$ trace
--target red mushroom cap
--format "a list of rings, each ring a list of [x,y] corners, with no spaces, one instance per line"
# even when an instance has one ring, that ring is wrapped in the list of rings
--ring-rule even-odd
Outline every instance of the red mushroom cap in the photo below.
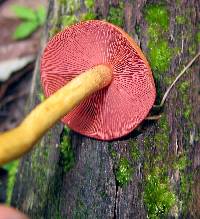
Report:
[[[136,128],[145,118],[148,114],[155,100],[156,94],[155,86],[151,70],[147,61],[141,50],[137,45],[122,29],[104,21],[94,20],[79,23],[65,29],[50,40],[44,52],[41,64],[41,79],[45,94],[49,96],[75,77],[85,71],[99,64],[109,64],[113,70],[113,79],[110,85],[95,93],[81,103],[61,120],[73,130],[87,136],[99,139],[108,140],[118,138],[127,134]]]
[[[11,207],[6,206],[4,205],[0,205],[0,219],[28,219],[24,214],[18,211],[18,210]]]

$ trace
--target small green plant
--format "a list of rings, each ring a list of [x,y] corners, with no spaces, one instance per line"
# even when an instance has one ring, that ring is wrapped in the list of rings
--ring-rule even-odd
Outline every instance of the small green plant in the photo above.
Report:
[[[13,34],[13,38],[16,40],[20,40],[28,37],[34,32],[41,26],[43,25],[46,19],[46,11],[43,5],[39,7],[35,10],[32,9],[27,7],[16,5],[12,5],[11,10],[15,13],[18,18],[22,20],[22,23],[18,26],[16,28],[14,33]]]

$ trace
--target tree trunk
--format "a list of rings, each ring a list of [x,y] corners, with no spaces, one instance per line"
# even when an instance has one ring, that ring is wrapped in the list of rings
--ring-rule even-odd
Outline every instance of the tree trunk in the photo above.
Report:
[[[60,122],[47,133],[37,145],[34,150],[21,160],[12,199],[12,204],[20,209],[34,219],[51,218],[55,219],[66,218],[148,218],[200,218],[200,132],[200,100],[199,91],[200,83],[198,62],[196,62],[172,90],[163,109],[158,112],[152,110],[152,114],[162,114],[161,120],[153,121],[146,121],[137,129],[124,138],[109,142],[95,140],[67,130]],[[92,0],[50,0],[48,18],[42,45],[45,45],[48,39],[65,26],[80,20],[91,19],[105,19],[121,27],[135,39],[149,60],[156,82],[158,103],[169,85],[183,68],[193,57],[199,49],[200,34],[197,29],[199,18],[200,1],[196,0],[156,1],[137,0],[133,1],[129,0],[124,1],[114,0],[96,0],[94,4]],[[39,54],[33,81],[33,91],[30,99],[29,110],[38,104],[41,93],[39,70]]]

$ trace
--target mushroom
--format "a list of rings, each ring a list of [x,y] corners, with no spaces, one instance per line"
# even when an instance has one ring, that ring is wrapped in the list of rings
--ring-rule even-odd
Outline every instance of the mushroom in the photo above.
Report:
[[[1,204],[0,207],[0,219],[28,219],[24,214],[18,211],[18,210],[11,207],[6,206]]]
[[[62,118],[62,122],[75,131],[90,137],[103,140],[112,140],[123,136],[134,130],[145,118],[148,114],[153,105],[156,95],[156,90],[151,70],[147,61],[141,50],[133,40],[120,28],[105,21],[93,20],[79,23],[65,29],[50,40],[45,49],[41,61],[41,81],[45,94],[48,98],[34,109],[17,128],[6,132],[0,135],[0,164],[2,164],[19,157],[31,149],[36,142],[43,136],[46,131],[54,125],[56,121]]]

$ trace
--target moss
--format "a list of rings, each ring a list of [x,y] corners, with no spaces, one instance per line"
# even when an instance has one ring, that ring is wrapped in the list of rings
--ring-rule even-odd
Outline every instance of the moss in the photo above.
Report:
[[[78,20],[78,18],[74,15],[65,15],[61,17],[61,23],[63,27],[66,27],[76,23]]]
[[[147,209],[148,217],[149,218],[162,218],[168,214],[168,213],[176,202],[176,198],[174,193],[170,191],[169,183],[169,179],[166,177],[164,181],[157,173],[152,173],[147,176],[146,184],[145,182],[144,197],[144,202]]]
[[[185,169],[187,165],[187,161],[188,162],[187,158],[184,154],[184,156],[180,157],[175,164],[175,169],[178,169],[180,171],[186,170]]]
[[[194,43],[190,45],[189,48],[189,54],[192,56],[196,55],[197,47],[195,43]]]
[[[113,7],[110,7],[109,12],[107,17],[107,21],[121,27],[123,27],[124,21],[124,3],[122,1],[118,4],[120,5],[116,7],[111,6]]]
[[[59,24],[60,20],[58,19],[54,19],[56,18],[53,19],[50,21],[51,27],[49,32],[49,36],[52,37],[57,34],[60,30]]]
[[[121,186],[122,186],[128,183],[131,179],[133,175],[133,169],[130,164],[130,163],[127,158],[123,157],[121,158],[120,158],[118,166],[116,172],[116,180],[120,187]]]
[[[164,40],[162,40],[156,43],[154,42],[156,41],[151,41],[148,43],[149,53],[149,57],[151,64],[152,65],[154,70],[156,70],[160,72],[162,72],[166,71],[169,67],[170,61],[171,63],[172,53],[171,48],[169,48],[168,42]]]
[[[115,149],[113,148],[112,144],[109,143],[108,146],[108,150],[110,155],[113,160],[115,160],[117,157],[117,153]]]
[[[76,206],[75,204],[76,208],[73,210],[73,218],[79,219],[84,218],[88,218],[89,215],[91,215],[91,210],[87,208],[87,207],[82,200],[78,199],[76,202]]]
[[[165,6],[164,5],[156,4],[151,4],[145,8],[144,13],[145,19],[148,25],[148,29],[147,30],[149,37],[148,41],[149,57],[148,57],[152,68],[155,72],[154,71],[154,75],[156,79],[160,79],[160,73],[162,73],[166,71],[169,67],[171,61],[172,55],[172,50],[169,46],[166,34],[168,32],[169,28],[169,12]]]
[[[19,164],[19,161],[17,160],[15,161],[14,161],[3,166],[3,168],[7,170],[8,172],[7,190],[6,193],[6,203],[9,204],[10,204],[12,196],[12,194],[16,178],[16,175]]]
[[[181,93],[182,95],[186,94],[184,93],[187,92],[190,86],[190,82],[188,81],[183,81],[178,87],[178,89]]]
[[[141,29],[140,25],[136,24],[135,27],[135,32],[138,36],[140,34],[141,30]]]
[[[84,2],[86,7],[88,8],[86,9],[92,9],[94,6],[94,0],[86,0]]]
[[[84,13],[82,14],[80,18],[81,21],[92,20],[94,20],[96,18],[96,14],[95,13],[91,11],[92,12]]]
[[[74,12],[76,7],[76,3],[75,5],[74,0],[67,0],[67,4],[63,5],[68,7],[67,8],[68,13],[72,15]]]
[[[163,5],[155,4],[151,4],[145,8],[145,20],[147,21],[148,25],[156,25],[159,27],[157,28],[161,28],[165,31],[169,30],[168,29],[169,23],[169,14],[165,6]]]
[[[176,15],[176,22],[179,24],[185,24],[186,22],[186,17],[178,15],[177,17]]]
[[[184,118],[188,120],[191,118],[192,109],[191,106],[185,106],[185,108],[183,114]]]
[[[197,43],[200,43],[200,31],[196,33],[195,40],[196,38]]]
[[[41,103],[42,102],[45,100],[45,97],[43,93],[41,92],[38,93],[38,97]]]
[[[159,121],[157,129],[154,137],[149,137],[144,140],[145,147],[144,154],[144,174],[145,178],[144,185],[144,194],[143,192],[144,199],[144,203],[146,207],[148,215],[148,218],[164,218],[170,211],[174,205],[176,201],[176,196],[174,192],[170,188],[170,180],[168,176],[168,169],[170,168],[170,164],[168,155],[169,137],[169,125],[166,116],[163,115]]]
[[[192,164],[191,162],[186,155],[186,153],[178,158],[177,159],[174,164],[174,169],[179,171],[179,185],[180,183],[179,192],[179,206],[182,211],[183,216],[187,210],[188,206],[188,204],[190,201],[192,197],[191,189],[193,182],[193,176],[192,172],[190,173],[187,172],[187,168]]]
[[[192,112],[192,107],[190,103],[189,96],[189,92],[190,82],[188,81],[183,81],[178,87],[178,89],[180,93],[181,99],[182,97],[183,106],[182,110],[183,112],[183,116],[186,120],[190,121],[190,117]]]
[[[43,183],[44,181],[45,183],[48,172],[49,166],[48,161],[49,151],[47,147],[46,148],[44,144],[43,145],[43,141],[41,141],[35,146],[34,153],[32,153],[31,158],[31,163],[34,174],[35,172],[37,176],[36,182],[39,187],[43,186]],[[41,162],[38,161],[41,159],[43,160],[43,161],[41,166]],[[41,148],[43,148],[43,152],[41,155]],[[34,194],[33,195],[34,197]]]
[[[130,154],[133,161],[136,161],[140,158],[141,154],[136,141],[132,140],[130,140],[129,143],[131,147],[130,148]]]
[[[60,164],[63,168],[64,172],[66,172],[68,171],[74,166],[75,162],[75,158],[74,153],[71,146],[71,143],[69,135],[69,131],[65,126],[61,140],[61,142],[59,146],[60,150]]]
[[[59,5],[64,5],[65,6],[66,5],[68,0],[58,0]]]
[[[169,125],[167,119],[165,115],[163,115],[160,120],[159,123],[159,131],[158,129],[154,137],[154,140],[156,147],[162,150],[167,152],[168,147],[169,143]]]

